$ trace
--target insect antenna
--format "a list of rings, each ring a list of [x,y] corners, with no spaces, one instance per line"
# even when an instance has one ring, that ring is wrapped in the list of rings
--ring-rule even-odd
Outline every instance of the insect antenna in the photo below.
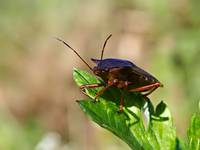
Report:
[[[111,38],[112,34],[110,34],[106,39],[103,45],[102,51],[101,54],[101,59],[100,60],[102,61],[105,47],[107,43],[107,41]]]
[[[74,52],[88,67],[91,71],[93,71],[92,67],[80,56],[78,52],[69,45],[63,40],[56,37],[56,41],[57,40],[61,42]]]

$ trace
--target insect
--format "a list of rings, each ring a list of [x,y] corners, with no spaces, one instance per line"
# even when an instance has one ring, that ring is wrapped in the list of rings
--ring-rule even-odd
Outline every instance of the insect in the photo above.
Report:
[[[96,59],[92,58],[91,60],[97,65],[92,68],[79,54],[79,53],[64,41],[58,38],[56,39],[59,41],[63,43],[64,44],[76,54],[87,66],[94,74],[102,79],[105,83],[106,84],[95,83],[91,84],[87,84],[80,86],[80,89],[91,88],[92,88],[105,87],[97,93],[94,99],[96,100],[96,99],[112,86],[116,87],[124,91],[133,92],[145,92],[144,96],[146,97],[159,87],[163,87],[163,84],[159,81],[153,76],[149,73],[140,68],[130,61],[126,60],[113,58],[109,58],[103,59],[104,52],[107,42],[110,38],[113,35],[109,35],[106,39],[103,45],[100,59]],[[124,104],[124,100],[123,93],[120,99],[120,104],[119,111],[122,112]]]

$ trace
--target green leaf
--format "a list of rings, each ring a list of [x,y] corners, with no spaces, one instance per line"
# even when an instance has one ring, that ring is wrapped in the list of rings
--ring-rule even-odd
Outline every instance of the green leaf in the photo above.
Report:
[[[150,136],[157,141],[159,146],[160,146],[160,149],[174,149],[174,148],[176,145],[175,137],[176,139],[176,132],[174,126],[173,128],[172,118],[169,110],[164,102],[161,101],[156,108],[156,119],[152,114],[152,120],[150,121],[149,130]]]
[[[100,96],[95,103],[93,99],[97,92],[103,88],[88,89],[85,90],[86,94],[90,97],[86,100],[81,100],[77,101],[82,110],[95,122],[102,127],[110,131],[121,139],[129,145],[132,149],[137,150],[145,149],[146,150],[169,150],[178,149],[177,143],[179,142],[176,136],[176,132],[172,122],[172,118],[169,110],[164,102],[160,102],[157,106],[155,110],[152,104],[148,98],[144,98],[140,93],[125,93],[124,99],[125,99],[123,112],[119,112],[119,101],[121,94],[120,89],[115,88],[111,87],[111,88]],[[102,81],[94,76],[84,71],[74,69],[73,75],[75,81],[78,86],[91,83],[101,83]]]
[[[191,119],[191,121],[190,126],[188,131],[189,143],[189,149],[192,150],[200,150],[200,115],[198,114],[194,114]]]

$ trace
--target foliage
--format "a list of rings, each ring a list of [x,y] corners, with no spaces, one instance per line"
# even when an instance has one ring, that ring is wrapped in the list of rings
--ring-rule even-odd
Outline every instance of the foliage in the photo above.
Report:
[[[23,125],[21,124],[15,120],[10,116],[9,115],[5,115],[1,110],[0,112],[0,122],[1,120],[0,129],[0,149],[3,150],[24,150],[33,149],[33,148],[39,141],[44,133],[44,129],[37,123],[36,119],[32,118],[31,118],[24,123],[25,125],[21,126]]]
[[[156,107],[155,110],[152,104],[148,98],[144,98],[140,93],[125,93],[125,106],[123,112],[119,112],[119,104],[120,90],[113,87],[107,91],[95,102],[93,99],[95,95],[102,88],[89,89],[85,89],[85,93],[90,97],[86,100],[77,101],[83,111],[95,122],[102,127],[110,131],[121,139],[129,145],[132,149],[159,150],[186,149],[186,146],[177,138],[176,133],[175,127],[173,125],[171,113],[165,103],[161,101]],[[195,115],[192,119],[191,125],[189,131],[189,136],[190,140],[189,147],[192,149],[199,149],[200,119]],[[76,82],[79,86],[84,84],[93,83],[101,83],[102,81],[84,71],[74,69],[74,78]]]
[[[189,146],[191,150],[199,150],[200,148],[200,116],[198,114],[194,114],[192,117],[190,125],[188,132],[189,142]]]

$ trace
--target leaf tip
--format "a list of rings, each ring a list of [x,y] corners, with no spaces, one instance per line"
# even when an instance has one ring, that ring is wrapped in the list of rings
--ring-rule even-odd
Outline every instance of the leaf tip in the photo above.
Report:
[[[73,67],[74,72],[76,70],[78,69],[75,67]]]
[[[80,103],[80,100],[76,100],[77,103]]]
[[[89,102],[86,100],[77,100],[75,101],[79,104],[78,105],[82,107],[83,106],[85,106],[83,105]]]

